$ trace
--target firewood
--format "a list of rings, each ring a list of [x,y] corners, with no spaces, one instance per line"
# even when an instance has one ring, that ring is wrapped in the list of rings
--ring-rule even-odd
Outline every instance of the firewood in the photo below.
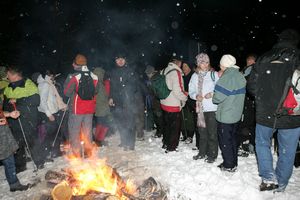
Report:
[[[62,182],[56,185],[53,189],[51,193],[53,200],[71,200],[72,196],[72,190],[70,186],[64,181],[65,182]]]

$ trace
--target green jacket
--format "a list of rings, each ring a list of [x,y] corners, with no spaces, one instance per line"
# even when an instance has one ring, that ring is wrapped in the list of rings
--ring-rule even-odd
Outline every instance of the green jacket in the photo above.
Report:
[[[14,88],[9,85],[9,86],[5,88],[4,92],[4,96],[8,99],[19,99],[31,96],[35,94],[38,94],[38,89],[36,85],[29,79],[25,79],[24,81],[25,81],[24,85],[20,86],[18,86]]]
[[[246,81],[244,77],[237,68],[231,68],[227,68],[216,84],[214,93],[213,98],[213,103],[218,105],[216,116],[216,120],[222,123],[232,124],[238,122],[241,118],[243,110],[245,94],[246,92]]]
[[[96,97],[96,109],[95,116],[98,117],[104,117],[110,114],[110,109],[108,103],[108,96],[106,93],[103,81],[104,81],[104,78],[105,70],[99,67],[98,67],[94,69],[93,73],[97,75],[98,77],[98,84],[99,90]]]

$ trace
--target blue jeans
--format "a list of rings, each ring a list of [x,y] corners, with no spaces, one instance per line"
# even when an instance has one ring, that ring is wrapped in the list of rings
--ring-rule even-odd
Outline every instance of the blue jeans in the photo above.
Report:
[[[287,185],[290,178],[292,174],[295,156],[296,151],[299,140],[300,134],[300,127],[291,129],[277,129],[278,131],[277,140],[278,138],[278,146],[279,154],[275,171],[273,165],[273,159],[271,149],[271,142],[273,134],[272,129],[273,128],[267,127],[256,123],[256,140],[255,138],[258,164],[259,175],[262,179],[264,181],[278,182],[279,188],[284,190]]]
[[[16,171],[15,162],[13,154],[8,157],[2,160],[2,164],[4,165],[5,173],[5,174],[7,181],[9,184],[10,185],[15,183],[18,182],[18,179],[16,175]]]

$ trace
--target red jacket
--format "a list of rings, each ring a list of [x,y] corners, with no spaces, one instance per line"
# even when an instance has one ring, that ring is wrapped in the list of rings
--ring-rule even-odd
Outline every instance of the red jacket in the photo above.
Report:
[[[78,89],[79,81],[81,77],[81,73],[77,72],[76,73],[68,75],[68,76],[64,84],[64,93],[66,96],[71,98],[69,108],[71,108],[71,112],[74,114],[91,114],[95,113],[96,103],[96,95],[98,91],[98,78],[94,73],[90,72],[94,82],[95,88],[95,94],[94,98],[91,100],[82,100],[77,93]]]

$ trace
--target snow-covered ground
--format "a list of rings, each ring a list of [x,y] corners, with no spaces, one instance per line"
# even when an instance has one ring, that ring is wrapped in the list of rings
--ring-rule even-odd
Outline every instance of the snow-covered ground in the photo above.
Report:
[[[174,152],[166,154],[161,147],[161,138],[151,138],[152,133],[148,131],[145,135],[145,141],[136,141],[136,150],[126,152],[118,147],[119,141],[117,134],[106,139],[111,146],[100,148],[98,153],[100,158],[106,158],[108,164],[117,169],[118,173],[125,179],[130,178],[138,185],[144,180],[151,176],[169,190],[169,200],[198,200],[202,199],[209,200],[267,200],[271,199],[286,200],[300,200],[300,168],[295,168],[286,191],[282,193],[262,192],[258,190],[260,179],[258,175],[256,159],[254,155],[244,158],[239,158],[239,164],[237,172],[233,173],[227,172],[222,172],[217,166],[222,160],[220,153],[216,162],[212,164],[206,163],[202,160],[193,161],[192,156],[198,152],[191,150],[196,144],[188,144],[180,143],[179,152]],[[64,167],[68,166],[68,162],[63,157],[59,157],[52,163],[47,163],[44,169],[40,170],[37,174],[33,173],[33,167],[31,161],[27,164],[28,170],[17,175],[22,183],[27,183],[39,178],[43,181],[38,185],[24,192],[9,192],[9,188],[5,179],[3,167],[0,177],[0,199],[7,200],[29,200],[36,199],[44,193],[49,193],[49,189],[46,185],[44,178],[45,173],[51,169],[57,171]]]

